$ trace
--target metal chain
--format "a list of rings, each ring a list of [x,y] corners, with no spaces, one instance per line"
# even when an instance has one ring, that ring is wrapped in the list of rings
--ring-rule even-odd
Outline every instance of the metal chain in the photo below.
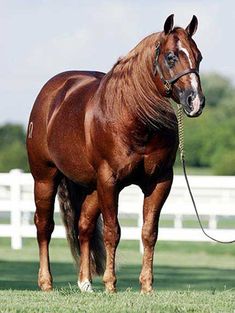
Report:
[[[179,144],[179,148],[181,163],[185,156],[184,153],[184,131],[183,114],[183,109],[182,105],[178,105],[177,116],[178,124],[178,128]]]
[[[206,236],[210,239],[218,243],[227,244],[234,243],[235,241],[235,240],[227,241],[221,241],[214,238],[207,234],[205,231],[200,218],[196,205],[190,186],[187,175],[186,170],[185,158],[184,147],[184,132],[183,113],[183,109],[181,105],[178,105],[177,115],[178,123],[178,129],[179,143],[179,147],[180,157],[182,164],[184,175],[189,193],[193,204],[198,221],[201,229],[205,236]]]

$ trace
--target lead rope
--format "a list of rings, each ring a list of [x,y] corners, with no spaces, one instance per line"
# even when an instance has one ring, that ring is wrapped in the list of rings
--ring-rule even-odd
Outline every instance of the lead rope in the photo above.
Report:
[[[183,114],[183,109],[181,105],[178,105],[177,115],[178,123],[179,148],[180,156],[184,175],[187,186],[193,205],[199,224],[201,229],[205,236],[214,241],[218,243],[227,244],[234,243],[235,241],[235,240],[228,241],[224,241],[218,240],[212,237],[206,233],[202,224],[197,208],[193,195],[191,190],[186,171],[186,166],[184,148],[184,133]]]

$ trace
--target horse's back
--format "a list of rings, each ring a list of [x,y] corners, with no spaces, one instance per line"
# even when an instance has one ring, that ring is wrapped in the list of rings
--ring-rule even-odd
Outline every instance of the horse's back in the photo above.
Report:
[[[47,163],[54,163],[52,155],[53,154],[48,145],[48,141],[57,146],[61,145],[60,138],[55,139],[63,132],[57,127],[62,128],[74,128],[76,122],[74,118],[76,114],[79,114],[78,124],[83,125],[86,104],[96,91],[104,74],[100,72],[78,71],[67,71],[59,74],[50,79],[42,88],[35,102],[30,116],[27,139],[27,145],[31,170],[33,171],[34,164]]]
[[[54,110],[58,109],[58,108],[63,102],[67,96],[71,94],[76,90],[95,81],[100,81],[104,74],[100,72],[80,71],[68,71],[59,74],[53,77],[44,85],[39,94],[34,104],[30,117],[30,121],[35,120],[43,118],[45,121],[49,122]]]

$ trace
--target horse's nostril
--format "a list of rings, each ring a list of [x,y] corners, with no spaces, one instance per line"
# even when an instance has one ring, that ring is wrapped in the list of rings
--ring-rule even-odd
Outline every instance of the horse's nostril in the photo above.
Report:
[[[190,108],[191,109],[193,109],[193,107],[192,103],[193,99],[191,95],[189,97],[188,95],[187,101]]]

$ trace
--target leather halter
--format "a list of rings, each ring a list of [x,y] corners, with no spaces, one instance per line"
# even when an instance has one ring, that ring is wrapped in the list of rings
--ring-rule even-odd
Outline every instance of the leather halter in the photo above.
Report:
[[[183,76],[191,73],[195,73],[199,78],[199,73],[197,69],[196,68],[192,68],[186,69],[183,71],[177,74],[173,77],[169,79],[165,79],[162,72],[158,62],[158,58],[160,53],[160,42],[158,42],[156,46],[155,54],[154,69],[153,73],[155,77],[157,73],[158,73],[161,80],[162,81],[167,95],[171,95],[170,94],[172,90],[172,85],[177,81]]]

